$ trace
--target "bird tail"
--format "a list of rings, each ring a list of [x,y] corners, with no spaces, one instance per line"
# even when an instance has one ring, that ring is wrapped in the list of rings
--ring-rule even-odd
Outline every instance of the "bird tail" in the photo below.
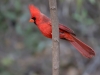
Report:
[[[93,58],[91,57],[95,56],[95,53],[92,48],[87,45],[74,36],[72,36],[74,41],[70,41],[71,44],[84,56],[88,58]]]

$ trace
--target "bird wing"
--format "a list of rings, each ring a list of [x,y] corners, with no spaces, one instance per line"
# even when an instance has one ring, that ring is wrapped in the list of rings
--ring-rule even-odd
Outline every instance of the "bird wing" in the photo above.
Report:
[[[61,30],[63,32],[67,32],[73,34],[71,35],[75,35],[74,31],[67,27],[68,26],[63,26],[65,25],[59,23],[59,30]],[[48,24],[51,25],[51,22],[49,18],[43,14],[42,13],[43,17],[42,15],[43,19],[43,23],[44,22],[50,23]]]
[[[74,31],[69,28],[68,27],[63,25],[64,24],[59,24],[59,29],[65,32],[71,33],[71,34],[75,35]]]

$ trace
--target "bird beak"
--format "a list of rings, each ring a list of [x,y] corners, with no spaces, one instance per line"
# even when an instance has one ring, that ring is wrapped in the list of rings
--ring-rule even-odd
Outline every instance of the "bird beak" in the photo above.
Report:
[[[34,22],[34,20],[32,19],[30,19],[29,22]]]

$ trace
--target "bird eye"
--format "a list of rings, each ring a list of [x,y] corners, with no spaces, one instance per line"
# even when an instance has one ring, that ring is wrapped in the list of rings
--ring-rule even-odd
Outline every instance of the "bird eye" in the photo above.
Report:
[[[34,17],[31,19],[36,20],[36,18]]]

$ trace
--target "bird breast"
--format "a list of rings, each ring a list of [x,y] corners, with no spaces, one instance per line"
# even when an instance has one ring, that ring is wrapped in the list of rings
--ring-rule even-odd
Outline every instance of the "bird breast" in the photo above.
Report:
[[[51,25],[47,24],[49,23],[44,23],[39,25],[38,26],[38,27],[44,36],[49,37],[47,38],[52,38],[52,30]]]

